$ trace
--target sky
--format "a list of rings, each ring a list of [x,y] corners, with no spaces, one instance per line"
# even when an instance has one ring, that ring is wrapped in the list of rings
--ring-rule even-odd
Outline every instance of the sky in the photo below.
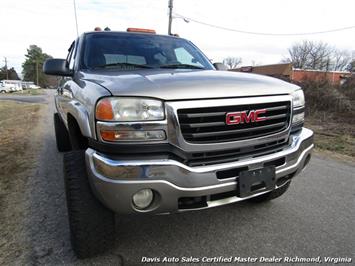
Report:
[[[228,28],[265,33],[307,33],[351,26],[355,26],[355,0],[219,0],[174,0],[174,12],[192,19]],[[0,41],[0,66],[4,66],[4,56],[8,62],[8,67],[14,67],[19,74],[22,70],[21,66],[25,58],[26,50],[32,43],[40,46],[44,52],[56,58],[65,58],[70,44],[77,37],[74,12],[74,0],[15,0],[7,1],[3,0],[0,6],[0,25],[2,25]],[[292,36],[264,36],[244,34],[209,27],[191,21],[187,24],[182,18],[174,18],[172,28],[173,33],[177,33],[182,37],[190,40],[196,45],[214,62],[221,62],[226,56],[241,57],[243,61],[242,65],[269,64],[277,63],[288,56],[288,49],[292,44],[306,40],[322,41],[341,49],[347,50],[355,55],[355,29],[318,35]],[[168,0],[76,0],[77,13],[79,34],[87,31],[91,31],[97,26],[104,27],[108,26],[113,30],[124,31],[129,27],[138,27],[154,29],[160,34],[167,34],[168,22]]]

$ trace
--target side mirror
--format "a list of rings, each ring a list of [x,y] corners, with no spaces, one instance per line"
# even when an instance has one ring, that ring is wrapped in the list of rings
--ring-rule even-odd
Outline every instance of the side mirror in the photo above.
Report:
[[[67,61],[64,59],[47,59],[44,64],[43,67],[43,72],[48,75],[63,76],[71,76],[73,71],[69,70]]]
[[[213,63],[213,66],[217,69],[215,70],[223,71],[227,71],[228,69],[228,67],[222,63]]]

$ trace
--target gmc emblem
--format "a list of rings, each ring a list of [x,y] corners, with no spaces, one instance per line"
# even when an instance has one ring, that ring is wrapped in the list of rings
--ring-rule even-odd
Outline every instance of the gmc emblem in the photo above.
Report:
[[[263,116],[259,116],[266,113],[266,109],[261,109],[257,110],[250,110],[248,114],[248,111],[235,112],[227,113],[226,116],[226,124],[229,125],[233,125],[247,123],[251,123],[265,121],[267,118]]]

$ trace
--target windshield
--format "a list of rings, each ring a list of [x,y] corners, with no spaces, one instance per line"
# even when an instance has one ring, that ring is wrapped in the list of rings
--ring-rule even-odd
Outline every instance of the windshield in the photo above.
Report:
[[[144,68],[169,68],[202,69],[213,69],[212,65],[204,55],[192,44],[184,39],[148,34],[116,33],[96,33],[87,34],[85,41],[83,55],[81,64],[83,69],[113,68],[123,70],[130,70]]]

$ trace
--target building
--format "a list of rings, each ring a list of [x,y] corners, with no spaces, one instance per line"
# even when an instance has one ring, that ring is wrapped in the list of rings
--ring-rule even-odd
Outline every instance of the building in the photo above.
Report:
[[[313,70],[297,69],[293,68],[292,63],[285,63],[281,64],[277,64],[257,66],[246,66],[235,69],[229,71],[254,73],[264,75],[270,76],[278,78],[296,83],[301,83],[307,80],[319,81],[322,80],[327,80],[334,85],[340,85],[344,83],[347,79],[351,77],[351,73],[344,71],[327,71]]]
[[[255,73],[258,74],[270,76],[278,78],[285,80],[289,80],[292,75],[292,68],[293,70],[292,64],[288,63],[286,64],[274,64],[270,65],[254,66],[246,66],[235,69],[231,69],[230,71],[243,72]]]
[[[293,69],[291,77],[291,81],[296,82],[301,82],[307,80],[319,81],[326,80],[330,82],[331,84],[336,85],[342,85],[347,79],[351,77],[351,73],[350,72],[340,71],[330,71],[326,72],[326,71],[311,70]]]
[[[36,89],[40,87],[38,86],[37,86],[33,83],[35,82],[29,81],[22,81],[21,84],[22,84],[22,88],[25,89]]]
[[[0,86],[5,87],[9,87],[10,89],[10,91],[17,91],[29,89],[36,89],[41,88],[33,83],[35,82],[30,81],[14,80],[1,80],[0,82]]]
[[[17,91],[21,91],[22,89],[21,81],[19,80],[1,80],[0,83],[0,87],[4,88],[8,88],[8,91],[12,92]]]

